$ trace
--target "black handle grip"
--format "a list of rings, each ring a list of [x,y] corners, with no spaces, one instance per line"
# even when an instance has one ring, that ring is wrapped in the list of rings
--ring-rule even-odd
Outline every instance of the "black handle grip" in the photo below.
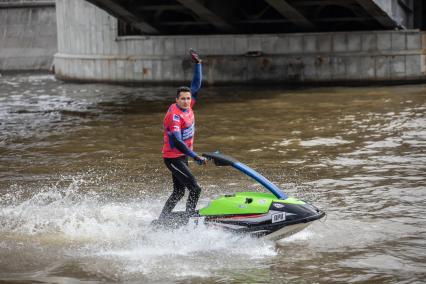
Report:
[[[213,160],[215,165],[218,166],[231,166],[236,163],[239,162],[233,158],[229,156],[225,155],[222,154],[217,151],[218,152],[203,153],[202,156],[203,156],[210,160]]]

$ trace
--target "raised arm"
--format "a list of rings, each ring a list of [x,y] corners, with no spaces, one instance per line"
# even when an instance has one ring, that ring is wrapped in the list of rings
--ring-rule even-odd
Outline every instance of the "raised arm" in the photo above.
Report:
[[[197,98],[197,94],[200,88],[201,88],[202,78],[202,65],[201,63],[197,63],[195,66],[194,74],[193,77],[190,88],[191,88],[192,99],[196,100]]]
[[[197,98],[197,94],[200,88],[201,88],[202,78],[202,61],[196,51],[190,48],[189,52],[192,59],[196,64],[195,67],[193,78],[191,83],[191,87],[192,101],[191,106],[194,104]]]

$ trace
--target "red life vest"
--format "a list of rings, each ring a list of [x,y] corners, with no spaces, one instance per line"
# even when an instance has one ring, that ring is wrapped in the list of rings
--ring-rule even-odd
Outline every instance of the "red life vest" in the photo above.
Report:
[[[193,146],[195,130],[195,123],[194,114],[192,110],[195,100],[193,99],[191,103],[191,107],[185,110],[179,108],[177,104],[175,103],[170,106],[165,116],[163,124],[164,133],[163,136],[164,143],[162,151],[164,158],[175,158],[186,155],[181,152],[175,147],[172,135],[173,132],[180,132],[182,139],[189,149],[193,150]]]

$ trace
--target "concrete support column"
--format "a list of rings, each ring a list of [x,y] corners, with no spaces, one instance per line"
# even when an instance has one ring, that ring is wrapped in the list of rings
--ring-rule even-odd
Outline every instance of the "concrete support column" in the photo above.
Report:
[[[53,56],[56,52],[57,48],[55,1],[33,1],[15,2],[0,2],[0,71],[19,70],[48,70],[51,66],[53,62]]]

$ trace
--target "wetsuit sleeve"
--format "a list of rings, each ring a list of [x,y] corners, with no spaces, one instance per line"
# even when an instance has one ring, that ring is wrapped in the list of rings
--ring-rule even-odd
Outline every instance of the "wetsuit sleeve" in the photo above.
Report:
[[[192,102],[193,100],[192,105],[194,104],[197,98],[197,94],[200,88],[201,88],[202,78],[202,65],[201,63],[197,63],[195,66],[195,68],[193,78],[191,84],[191,86]]]
[[[184,154],[193,158],[197,157],[197,154],[193,151],[186,145],[182,139],[182,136],[180,131],[173,131],[172,134],[172,138],[174,142],[175,147],[181,152]]]

